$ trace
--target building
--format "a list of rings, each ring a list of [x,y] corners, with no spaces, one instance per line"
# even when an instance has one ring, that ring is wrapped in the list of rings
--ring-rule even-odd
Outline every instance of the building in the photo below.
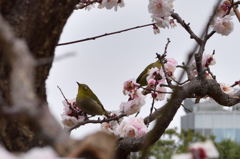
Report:
[[[240,123],[239,125],[240,117],[240,104],[236,105],[230,110],[230,109],[226,110],[222,106],[211,100],[212,101],[206,101],[202,103],[196,104],[190,99],[187,99],[184,103],[185,106],[187,111],[186,110],[186,115],[181,117],[181,128],[184,130],[188,130],[190,129],[205,136],[210,136],[212,135],[216,137],[217,138],[215,138],[217,142],[221,141],[224,139],[230,139],[232,140],[240,143]]]

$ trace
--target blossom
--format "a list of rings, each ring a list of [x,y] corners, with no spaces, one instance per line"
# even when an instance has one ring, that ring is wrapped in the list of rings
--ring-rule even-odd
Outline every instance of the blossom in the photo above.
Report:
[[[72,127],[76,125],[76,124],[85,120],[85,115],[84,117],[83,113],[80,108],[75,105],[76,98],[75,100],[75,98],[67,101],[70,103],[66,103],[68,102],[64,100],[63,102],[62,102],[64,106],[64,110],[62,114],[61,113],[62,121],[63,125],[67,127]]]
[[[213,30],[220,34],[227,36],[228,35],[232,32],[233,28],[233,21],[232,23],[230,15],[226,15],[228,16],[220,17],[216,17],[214,21],[213,28]]]
[[[220,87],[223,92],[227,94],[232,95],[234,92],[234,88],[223,83],[220,83]]]
[[[105,6],[106,9],[110,9],[114,8],[114,9],[116,12],[118,7],[123,7],[124,5],[124,1],[122,0],[102,0],[102,1],[98,7],[100,8],[104,8]]]
[[[158,67],[154,67],[150,69],[149,69],[147,74],[149,75],[146,77],[147,82],[148,81],[151,79],[157,80],[161,80],[164,76],[164,74],[162,70],[163,69],[156,68]]]
[[[208,140],[204,142],[201,142],[195,143],[190,146],[190,150],[193,154],[197,152],[198,155],[202,155],[202,156],[206,155],[205,159],[206,158],[217,158],[219,157],[219,153],[216,148],[214,144],[213,145],[212,141]],[[203,156],[202,158],[204,159]]]
[[[167,61],[168,62],[164,64],[166,70],[169,76],[172,76],[176,69],[177,64],[178,64],[176,60],[172,58],[168,58]]]
[[[172,11],[173,11],[173,0],[150,0],[149,2],[148,9],[151,14],[156,15],[159,17],[166,17],[170,16]]]
[[[148,88],[154,88],[158,83],[158,81],[154,79],[150,78],[147,82]]]
[[[161,101],[165,99],[166,93],[163,92],[166,92],[167,89],[164,87],[158,86],[156,89],[157,92],[155,93],[157,94],[155,99]]]
[[[213,158],[217,158],[219,157],[219,153],[216,148],[214,144],[209,140],[208,140],[204,142],[193,143],[195,144],[190,145],[189,150],[191,152],[182,154],[176,154],[172,156],[172,159],[202,159]]]
[[[214,56],[213,55],[215,54],[204,54],[202,57],[202,65],[205,69],[206,68],[209,66],[215,65],[216,64],[216,60]],[[197,76],[198,72],[197,74],[196,65],[196,64],[195,60],[193,60],[190,65],[190,72],[193,77]],[[212,76],[208,73],[206,71],[205,75],[206,79],[212,79]]]
[[[202,65],[203,67],[207,67],[211,65],[215,65],[216,63],[216,61],[213,55],[215,54],[204,54],[202,58]]]
[[[115,134],[116,132],[116,128],[117,128],[119,124],[118,125],[118,121],[112,120],[114,121],[107,122],[103,122],[101,125],[101,129],[106,132],[111,134]]]
[[[147,132],[147,128],[142,118],[133,117],[131,118],[125,118],[120,124],[117,129],[117,135],[119,135],[121,137],[134,137],[138,138],[144,136]]]
[[[130,115],[140,111],[141,107],[145,104],[145,96],[143,96],[141,92],[140,91],[140,90],[136,91],[132,96],[132,98],[131,98],[126,102],[122,102],[120,105],[120,111],[125,114]]]
[[[173,0],[150,0],[149,2],[148,9],[150,14],[152,14],[152,19],[156,22],[157,26],[164,28],[168,27],[170,25],[170,21],[169,16],[170,16],[172,11],[173,11]]]
[[[135,79],[131,79],[129,80],[124,82],[123,87],[123,94],[129,94],[133,93],[138,89],[139,85],[138,82],[137,84]]]
[[[221,3],[217,10],[216,15],[216,16],[221,17],[222,17],[228,14],[228,12],[231,16],[232,15],[234,14],[233,10],[230,10],[232,7],[231,2],[230,0],[226,0],[222,3]],[[229,13],[229,9],[230,11]]]

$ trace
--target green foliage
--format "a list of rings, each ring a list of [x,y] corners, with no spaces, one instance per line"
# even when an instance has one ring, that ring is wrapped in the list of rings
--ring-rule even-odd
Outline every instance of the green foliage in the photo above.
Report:
[[[153,156],[157,159],[171,159],[171,156],[176,153],[184,153],[188,151],[188,148],[191,143],[199,142],[204,141],[208,139],[210,139],[214,142],[214,138],[213,136],[209,137],[206,137],[192,131],[181,131],[181,133],[177,133],[176,129],[167,129],[161,139],[157,142],[154,145],[151,149],[149,153],[149,156]],[[216,146],[220,154],[220,158],[218,159],[239,159],[240,157],[240,144],[234,142],[230,140],[226,140],[219,143],[215,143]]]
[[[220,154],[220,158],[218,159],[239,159],[240,157],[240,144],[234,142],[230,140],[227,140],[223,141],[217,144],[217,148]]]

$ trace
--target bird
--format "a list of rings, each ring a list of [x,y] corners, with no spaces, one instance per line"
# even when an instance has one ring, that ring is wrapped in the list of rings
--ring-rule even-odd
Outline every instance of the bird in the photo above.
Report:
[[[147,80],[146,79],[148,75],[148,71],[152,68],[157,67],[157,68],[161,68],[161,64],[159,60],[157,60],[157,61],[148,65],[141,73],[136,80],[136,82],[142,86],[146,86],[147,84]]]
[[[102,104],[98,98],[88,86],[88,85],[77,82],[78,86],[78,91],[76,99],[76,106],[80,108],[81,110],[87,114],[92,115],[103,115],[108,116],[108,113],[104,108]]]

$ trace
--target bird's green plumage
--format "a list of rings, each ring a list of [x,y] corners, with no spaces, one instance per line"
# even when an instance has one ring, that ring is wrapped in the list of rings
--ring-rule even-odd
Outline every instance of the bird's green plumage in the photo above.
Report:
[[[107,111],[104,108],[102,104],[98,98],[89,87],[85,84],[81,84],[77,82],[78,86],[78,92],[76,100],[76,105],[83,111],[88,114],[93,115],[107,115]]]
[[[148,76],[148,72],[150,69],[155,67],[160,68],[161,67],[161,63],[158,61],[155,62],[150,64],[141,72],[141,73],[136,80],[136,82],[140,84],[142,86],[148,85],[147,84],[146,77]]]

